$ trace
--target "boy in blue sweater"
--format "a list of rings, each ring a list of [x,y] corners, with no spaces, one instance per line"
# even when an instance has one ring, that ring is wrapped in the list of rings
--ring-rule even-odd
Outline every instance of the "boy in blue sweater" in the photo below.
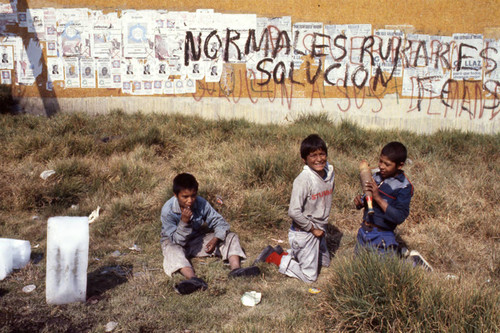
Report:
[[[413,187],[404,173],[402,169],[405,163],[407,156],[407,151],[405,146],[399,142],[391,142],[384,146],[381,152],[378,165],[380,170],[373,175],[371,181],[365,183],[364,186],[373,193],[373,204],[374,214],[368,214],[368,210],[361,195],[355,196],[354,201],[357,209],[364,208],[363,221],[357,235],[358,245],[364,247],[371,247],[376,249],[380,252],[397,251],[398,245],[395,236],[394,231],[397,226],[405,221],[409,214],[410,208],[410,202],[413,195]]]

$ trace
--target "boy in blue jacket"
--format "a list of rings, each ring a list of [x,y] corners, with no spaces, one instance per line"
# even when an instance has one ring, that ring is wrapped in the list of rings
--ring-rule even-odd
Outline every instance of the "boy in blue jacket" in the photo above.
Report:
[[[357,235],[357,241],[359,246],[376,248],[379,252],[397,251],[398,247],[394,232],[397,226],[405,221],[409,214],[410,208],[410,202],[413,195],[413,187],[402,169],[405,163],[407,156],[407,151],[405,146],[399,142],[391,142],[384,146],[381,152],[378,165],[380,170],[374,174],[371,180],[364,185],[367,189],[372,191],[373,195],[373,204],[374,214],[368,214],[368,210],[361,195],[355,196],[354,201],[357,209],[364,208],[363,221]]]

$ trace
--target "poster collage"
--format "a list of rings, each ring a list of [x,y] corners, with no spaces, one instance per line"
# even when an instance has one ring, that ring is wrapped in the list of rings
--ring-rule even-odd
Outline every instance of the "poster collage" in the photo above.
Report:
[[[0,5],[0,71],[2,84],[34,85],[43,68],[43,50],[45,50],[47,74],[46,89],[110,88],[120,89],[123,94],[144,95],[195,93],[197,81],[218,82],[223,79],[225,68],[224,63],[245,63],[248,79],[260,79],[275,76],[288,79],[293,69],[303,69],[304,55],[317,54],[312,63],[318,64],[321,57],[323,70],[332,66],[324,85],[340,83],[350,86],[358,84],[375,75],[378,68],[402,79],[402,96],[415,95],[415,80],[421,77],[432,78],[418,83],[426,85],[426,90],[437,94],[447,80],[500,80],[500,63],[499,40],[485,39],[482,35],[461,33],[450,36],[435,36],[419,34],[408,34],[396,29],[372,29],[371,24],[325,25],[320,22],[293,23],[290,16],[271,18],[258,17],[253,14],[222,14],[210,9],[200,9],[194,12],[158,10],[125,10],[107,13],[86,8],[41,8],[18,12],[16,1]],[[388,49],[388,45],[394,46],[395,37],[404,40],[407,56],[400,57],[394,65],[394,48]],[[30,36],[28,41],[10,31],[26,29]],[[370,53],[366,52],[366,36],[373,36]],[[459,47],[464,42],[468,47]]]

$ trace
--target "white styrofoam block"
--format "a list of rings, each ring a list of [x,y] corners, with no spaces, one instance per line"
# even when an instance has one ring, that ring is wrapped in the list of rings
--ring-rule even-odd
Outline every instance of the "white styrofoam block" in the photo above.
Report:
[[[88,217],[75,217],[59,216],[49,218],[47,229],[47,261],[46,284],[46,301],[50,304],[65,304],[80,301],[85,301],[86,297],[87,275],[89,240],[89,228]]]
[[[26,240],[22,240],[6,238],[0,238],[0,280],[4,279],[7,275],[11,273],[13,269],[20,269],[27,265],[30,259],[31,249],[30,242]]]
[[[12,271],[13,258],[9,243],[5,242],[0,242],[0,280],[3,280]]]
[[[13,269],[20,269],[24,267],[29,263],[31,252],[31,246],[29,241],[25,240],[13,239],[0,239],[0,243],[3,240],[8,241],[13,252]]]

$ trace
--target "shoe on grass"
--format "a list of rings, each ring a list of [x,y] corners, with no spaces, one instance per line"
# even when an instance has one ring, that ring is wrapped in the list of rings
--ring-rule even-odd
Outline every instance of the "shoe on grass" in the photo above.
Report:
[[[180,294],[185,295],[190,294],[198,290],[206,290],[208,286],[205,281],[200,278],[196,277],[193,277],[193,278],[181,281],[181,282],[174,286],[175,291]]]
[[[279,255],[281,255],[284,251],[282,247],[280,245],[276,245],[274,248],[274,251]]]
[[[246,277],[252,276],[256,276],[260,274],[260,269],[256,266],[249,266],[251,267],[242,268],[238,268],[233,270],[229,272],[229,277],[243,277],[248,276]]]
[[[255,260],[253,264],[254,265],[261,262],[265,262],[265,261],[269,256],[271,253],[275,252],[275,249],[269,245],[265,248],[264,248],[257,258]]]
[[[418,265],[418,266],[422,266],[425,270],[432,272],[433,270],[432,266],[428,263],[418,251],[413,250],[411,251],[410,252],[408,258],[412,263],[414,267]]]

